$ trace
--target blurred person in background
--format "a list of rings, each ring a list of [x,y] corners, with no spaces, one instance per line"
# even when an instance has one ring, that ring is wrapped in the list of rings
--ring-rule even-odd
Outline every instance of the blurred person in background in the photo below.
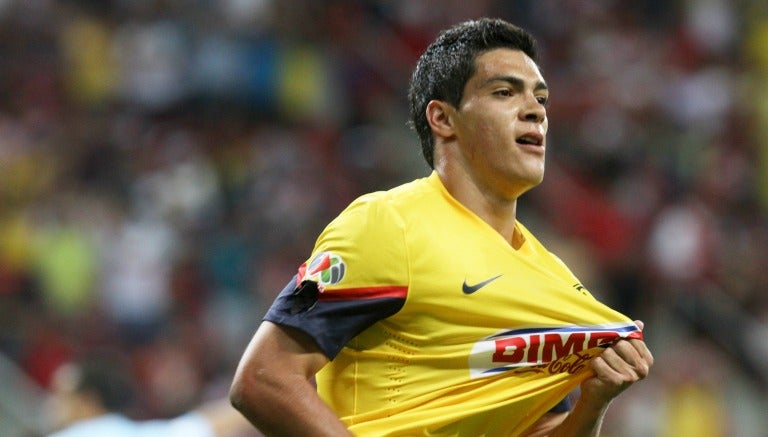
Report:
[[[175,418],[138,421],[128,417],[133,400],[134,383],[119,359],[89,358],[81,361],[67,363],[59,367],[54,374],[52,384],[52,394],[49,403],[49,412],[54,430],[50,437],[100,437],[105,436],[146,437],[241,437],[257,435],[245,419],[224,399],[210,400],[189,412]]]
[[[242,357],[230,394],[233,404],[264,433],[278,435],[527,435],[578,436],[597,435],[609,403],[624,390],[647,375],[654,360],[642,339],[642,325],[598,302],[560,260],[544,248],[517,219],[517,198],[542,181],[548,120],[545,108],[550,94],[536,61],[535,42],[527,32],[502,20],[482,19],[463,23],[445,31],[425,50],[414,72],[409,95],[412,121],[433,174],[393,189],[361,196],[336,218],[319,237],[312,255],[278,296]],[[568,394],[580,389],[579,399],[572,403]]]
[[[52,372],[76,353],[107,345],[129,355],[137,382],[133,418],[176,417],[229,386],[234,368],[266,309],[332,217],[358,195],[418,178],[426,170],[405,120],[408,110],[404,93],[415,62],[439,28],[477,16],[513,18],[535,34],[544,52],[539,62],[554,97],[548,106],[547,160],[545,182],[522,197],[517,216],[550,251],[556,253],[601,302],[647,323],[644,338],[654,354],[657,372],[613,401],[601,431],[606,436],[637,437],[698,434],[672,431],[660,413],[667,404],[677,411],[700,411],[698,402],[678,402],[675,394],[708,393],[712,381],[729,428],[720,435],[743,437],[763,435],[768,427],[768,294],[768,138],[768,11],[762,1],[688,0],[641,2],[443,1],[313,1],[228,0],[189,7],[183,2],[7,1],[0,2],[0,163],[0,351],[36,385],[49,390]],[[13,429],[37,430],[41,403],[12,385],[21,378],[0,375],[0,435],[24,437]],[[712,340],[714,347],[697,365],[729,369],[721,378],[690,381],[704,390],[681,391],[664,376],[679,366],[680,345]]]

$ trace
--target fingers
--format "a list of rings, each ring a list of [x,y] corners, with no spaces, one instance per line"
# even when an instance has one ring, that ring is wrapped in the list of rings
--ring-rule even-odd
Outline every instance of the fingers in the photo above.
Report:
[[[642,339],[628,338],[616,342],[606,349],[598,356],[591,360],[590,364],[595,376],[585,381],[582,385],[582,397],[602,405],[607,403],[631,385],[647,377],[654,362],[652,354]],[[644,328],[644,323],[639,320],[635,322],[642,332]]]
[[[640,354],[649,367],[653,365],[653,357],[650,351],[644,341],[640,340],[630,340],[630,342]],[[635,320],[635,323],[639,328],[642,332],[644,329],[644,322],[640,320]]]
[[[649,368],[653,365],[654,361],[654,357],[644,341],[640,340],[630,340],[626,342],[628,342],[640,356],[644,364]],[[646,377],[648,372],[646,370]]]
[[[647,377],[653,362],[653,358],[645,343],[641,340],[621,340],[605,350],[597,357],[591,361],[591,366],[596,375],[585,388],[591,392],[590,394],[607,401],[616,396],[632,384]]]
[[[612,372],[619,375],[618,377],[624,381],[633,382],[644,378],[648,375],[653,362],[653,358],[649,350],[644,342],[640,340],[621,340],[603,352],[600,357],[604,363],[609,367]]]

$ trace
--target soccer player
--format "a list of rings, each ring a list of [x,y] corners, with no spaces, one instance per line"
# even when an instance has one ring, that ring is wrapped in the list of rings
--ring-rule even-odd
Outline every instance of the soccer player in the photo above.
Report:
[[[120,360],[89,358],[61,365],[54,374],[51,399],[49,403],[50,414],[55,430],[49,437],[159,437],[244,437],[248,435],[258,435],[244,418],[224,399],[210,400],[189,412],[176,418],[136,421],[124,415],[124,411],[131,403],[133,390],[127,369],[123,368]]]
[[[409,95],[412,121],[432,174],[390,190],[361,196],[323,230],[310,257],[276,299],[241,359],[230,393],[231,402],[267,435],[434,435],[489,436],[532,435],[570,436],[597,435],[609,402],[630,385],[646,376],[654,360],[642,339],[642,325],[598,302],[557,257],[546,250],[516,217],[517,198],[542,181],[545,162],[548,88],[537,64],[533,38],[525,31],[501,20],[484,19],[462,23],[441,33],[422,55],[413,74]],[[580,388],[580,396],[572,406],[567,395]]]

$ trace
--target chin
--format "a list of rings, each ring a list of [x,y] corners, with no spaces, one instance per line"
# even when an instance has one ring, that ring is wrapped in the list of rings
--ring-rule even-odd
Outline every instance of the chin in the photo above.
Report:
[[[544,171],[542,168],[541,171],[534,173],[536,174],[531,174],[527,180],[530,184],[532,188],[542,183],[544,179]]]

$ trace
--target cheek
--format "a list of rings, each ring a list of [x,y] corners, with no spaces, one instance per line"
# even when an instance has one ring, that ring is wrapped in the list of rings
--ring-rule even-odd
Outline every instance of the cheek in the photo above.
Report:
[[[466,145],[466,152],[471,159],[476,160],[480,160],[497,159],[501,158],[500,154],[508,150],[510,143],[514,143],[515,122],[499,111],[486,110],[482,117],[475,117],[466,120],[464,136],[459,140]]]
[[[476,128],[477,135],[485,141],[495,143],[502,143],[509,139],[514,139],[515,122],[506,117],[487,117],[481,121],[478,121]]]
[[[461,133],[457,140],[464,145],[468,153],[472,155],[480,152],[485,146],[493,131],[492,125],[489,124],[487,120],[477,119],[472,119],[470,120],[466,120]]]

